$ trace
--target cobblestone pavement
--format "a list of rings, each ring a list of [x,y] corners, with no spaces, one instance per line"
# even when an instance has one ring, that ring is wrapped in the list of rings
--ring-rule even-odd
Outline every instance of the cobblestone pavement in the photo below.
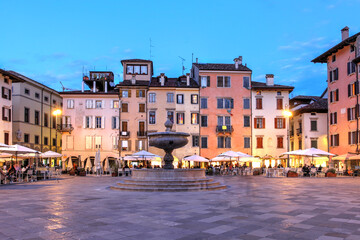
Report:
[[[140,192],[126,192],[111,190],[107,187],[124,178],[100,177],[73,177],[63,176],[59,182],[54,180],[32,183],[0,186],[0,239],[154,239],[158,240],[165,239],[327,239],[331,240],[344,239],[360,240],[360,178],[265,178],[261,176],[235,177],[215,177],[230,187],[225,190],[206,192],[182,192],[172,193]]]

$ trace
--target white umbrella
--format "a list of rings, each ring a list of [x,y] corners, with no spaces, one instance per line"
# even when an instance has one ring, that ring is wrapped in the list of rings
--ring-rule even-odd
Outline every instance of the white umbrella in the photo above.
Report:
[[[70,157],[69,157],[67,169],[68,167],[69,170],[73,168],[72,158]]]
[[[136,161],[139,159],[137,157],[133,156],[127,156],[123,157],[123,160],[126,161]]]
[[[0,147],[9,147],[9,145],[1,143],[0,142]]]
[[[219,155],[211,159],[211,161],[216,161],[214,162],[219,161],[232,161],[237,159],[230,159],[232,158],[225,156],[221,156]]]
[[[62,154],[55,152],[51,151],[47,151],[47,152],[40,154],[40,157],[45,158],[53,158],[62,157]]]
[[[198,155],[193,155],[191,156],[185,157],[184,160],[188,161],[203,162],[209,162],[209,160],[205,158]]]
[[[104,169],[105,171],[109,171],[109,161],[107,156],[105,160]]]
[[[148,160],[156,157],[160,157],[152,153],[148,152],[144,150],[141,151],[137,152],[133,154],[132,155],[132,156],[137,158],[139,160]]]
[[[20,145],[14,144],[16,145],[11,145],[7,147],[2,147],[0,150],[0,152],[7,153],[14,155],[16,158],[16,162],[18,154],[23,154],[32,153],[36,154],[40,153],[39,151],[29,148]]]
[[[332,158],[332,160],[340,160],[338,161],[350,160],[351,157],[355,157],[359,159],[360,155],[353,154],[351,153],[346,153],[348,154],[339,155],[335,157]]]
[[[317,155],[315,156],[332,156],[336,155],[331,153],[315,148],[311,148],[303,150],[303,153],[307,155],[313,156]]]
[[[86,164],[85,169],[87,169],[91,170],[92,166],[90,157],[89,156],[86,160]]]
[[[237,158],[245,155],[244,153],[232,151],[229,151],[222,153],[219,155],[217,156],[224,156],[233,158]]]
[[[305,156],[312,156],[308,154],[307,155],[304,151],[306,150],[295,150],[293,151],[285,152],[280,155],[290,155]]]

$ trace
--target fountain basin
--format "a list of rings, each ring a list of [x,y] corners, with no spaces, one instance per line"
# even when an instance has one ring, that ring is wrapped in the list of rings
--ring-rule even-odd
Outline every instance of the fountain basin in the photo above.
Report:
[[[181,181],[182,180],[191,180],[206,179],[205,173],[205,169],[175,169],[171,170],[163,169],[134,169],[132,172],[132,179],[137,180],[161,180],[165,181],[172,180],[176,181],[177,180]]]
[[[149,138],[149,145],[152,146],[162,149],[167,150],[180,148],[184,146],[188,143],[188,139],[187,139],[190,135],[190,134],[179,132],[173,132],[170,131],[166,132],[160,132],[150,133],[148,134]]]

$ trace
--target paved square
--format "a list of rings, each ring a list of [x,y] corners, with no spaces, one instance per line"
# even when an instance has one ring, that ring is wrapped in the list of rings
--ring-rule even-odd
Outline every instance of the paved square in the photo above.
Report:
[[[144,192],[127,192],[111,190],[108,187],[123,179],[108,177],[75,177],[63,176],[60,181],[45,181],[33,183],[0,186],[0,239],[169,239],[335,239],[360,239],[360,178],[265,178],[261,176],[235,177],[216,177],[217,180],[229,186],[226,190],[207,192],[180,192],[174,193]]]

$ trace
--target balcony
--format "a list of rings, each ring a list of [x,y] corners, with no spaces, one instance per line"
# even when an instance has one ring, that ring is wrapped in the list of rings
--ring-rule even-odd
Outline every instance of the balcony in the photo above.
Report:
[[[59,132],[69,132],[71,135],[71,133],[74,129],[71,124],[57,124],[57,129],[55,129]]]
[[[130,132],[128,131],[121,131],[120,134],[120,138],[129,138],[130,136]]]
[[[145,131],[138,131],[137,134],[138,137],[141,138],[146,138],[147,136],[147,132]]]
[[[231,126],[233,125],[219,125],[217,126],[216,127],[216,132],[223,133],[230,133],[234,131],[233,127]]]
[[[296,131],[298,136],[302,134],[302,128],[297,128]]]

